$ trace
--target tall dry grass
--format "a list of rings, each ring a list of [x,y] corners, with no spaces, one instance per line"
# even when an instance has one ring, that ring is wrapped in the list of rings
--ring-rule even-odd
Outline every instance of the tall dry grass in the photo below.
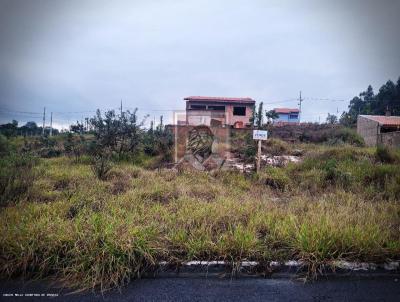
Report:
[[[363,179],[381,169],[394,170],[377,175],[390,189],[396,176],[393,165],[376,164],[377,170],[356,158],[352,160],[340,151],[325,150],[313,155],[314,165],[307,160],[301,165],[282,168],[276,172],[254,177],[231,172],[207,173],[181,173],[169,170],[150,171],[126,163],[115,165],[105,180],[98,180],[88,163],[76,163],[65,157],[43,160],[40,164],[44,174],[36,180],[26,201],[3,209],[0,214],[0,266],[2,276],[55,276],[69,285],[84,288],[99,287],[103,290],[121,285],[155,268],[156,264],[163,260],[178,264],[188,260],[224,260],[234,262],[244,260],[257,260],[263,262],[274,260],[301,259],[313,267],[340,259],[359,261],[380,261],[400,259],[400,206],[395,194],[381,194],[387,189],[376,189],[373,182],[361,191]],[[337,182],[328,182],[325,178],[330,169],[345,169],[351,171],[350,190]],[[282,189],[266,182],[265,175],[289,184]],[[334,156],[336,164],[328,169],[322,165]],[[311,189],[301,183],[321,178]],[[365,166],[366,172],[355,166],[357,162]],[[361,155],[368,157],[369,151]]]

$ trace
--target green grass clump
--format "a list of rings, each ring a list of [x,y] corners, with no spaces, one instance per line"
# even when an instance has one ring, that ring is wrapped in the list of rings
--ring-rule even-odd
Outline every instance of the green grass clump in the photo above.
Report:
[[[278,155],[290,154],[292,148],[291,147],[288,143],[282,140],[275,138],[271,138],[264,142],[264,148],[265,152],[273,156]]]
[[[400,163],[400,154],[399,150],[397,153],[395,150],[383,145],[378,145],[376,149],[375,155],[377,160],[382,163],[386,163],[390,164],[397,163],[395,162]]]
[[[0,207],[16,202],[23,198],[31,188],[37,173],[34,167],[38,159],[30,154],[19,154],[11,153],[0,158]]]
[[[340,145],[347,144],[359,147],[361,147],[365,146],[365,144],[364,140],[354,129],[346,128],[340,128],[335,130],[334,130],[331,137],[327,139],[327,144],[330,145]]]
[[[283,192],[287,190],[289,188],[291,181],[286,172],[283,168],[275,167],[269,167],[259,176],[259,180],[261,183],[271,187],[272,188]]]

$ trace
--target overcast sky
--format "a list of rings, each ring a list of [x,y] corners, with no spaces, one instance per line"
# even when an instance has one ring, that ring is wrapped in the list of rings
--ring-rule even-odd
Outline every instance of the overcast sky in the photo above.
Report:
[[[236,1],[232,0],[186,1],[81,1],[30,1],[0,0],[0,123],[16,118],[21,121],[34,120],[40,124],[43,107],[54,112],[54,124],[62,126],[93,113],[66,113],[118,107],[122,98],[124,107],[138,107],[140,115],[149,114],[153,117],[162,114],[168,119],[172,112],[163,110],[184,110],[183,97],[191,95],[249,97],[268,103],[267,110],[276,107],[296,107],[299,90],[304,94],[303,119],[310,121],[324,120],[327,113],[339,113],[347,108],[349,100],[371,84],[376,90],[389,79],[396,81],[400,74],[400,0],[386,1],[351,0],[321,1]],[[346,100],[336,102],[317,99]]]

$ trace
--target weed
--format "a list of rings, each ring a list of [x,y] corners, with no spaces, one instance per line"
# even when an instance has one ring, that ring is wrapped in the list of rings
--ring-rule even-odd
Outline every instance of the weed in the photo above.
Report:
[[[351,183],[351,175],[348,173],[344,172],[336,166],[338,165],[336,160],[334,159],[330,159],[324,163],[322,167],[322,169],[325,173],[324,179],[327,184],[334,185],[338,185],[342,187],[346,187],[347,184]]]
[[[290,184],[290,179],[286,174],[284,170],[284,169],[276,167],[268,167],[259,177],[259,181],[263,184],[269,186],[274,189],[278,190],[282,192],[286,191],[289,188]]]
[[[0,162],[0,207],[20,200],[23,195],[27,193],[30,188],[31,188],[37,174],[34,167],[37,162],[37,158],[28,154],[17,155],[16,153],[11,153],[10,155],[1,157]]]
[[[377,160],[382,163],[387,163],[391,164],[396,162],[400,162],[400,156],[397,156],[399,155],[395,153],[395,151],[386,146],[382,145],[378,145],[376,148],[376,150],[375,155]]]
[[[108,156],[104,155],[98,155],[93,158],[92,167],[93,170],[95,174],[99,179],[104,180],[106,179],[112,167],[111,161],[109,160]]]
[[[271,155],[276,156],[276,155],[289,154],[291,150],[291,148],[289,144],[279,139],[273,138],[269,139],[264,143],[264,148],[265,152]]]

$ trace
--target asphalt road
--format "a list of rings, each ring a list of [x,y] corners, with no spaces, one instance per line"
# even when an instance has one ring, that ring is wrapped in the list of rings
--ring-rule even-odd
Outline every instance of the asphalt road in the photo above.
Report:
[[[376,278],[338,278],[305,283],[288,279],[272,279],[250,278],[233,279],[223,278],[174,278],[169,278],[144,279],[132,282],[120,292],[108,292],[103,295],[90,292],[74,294],[70,294],[66,291],[51,287],[47,282],[33,282],[23,283],[19,281],[2,281],[0,287],[0,301],[41,301],[45,300],[56,301],[80,301],[84,302],[95,301],[121,302],[126,301],[251,301],[372,301],[400,301],[400,281],[394,277]],[[29,296],[36,295],[45,295],[40,297]],[[16,294],[23,295],[17,297]]]

